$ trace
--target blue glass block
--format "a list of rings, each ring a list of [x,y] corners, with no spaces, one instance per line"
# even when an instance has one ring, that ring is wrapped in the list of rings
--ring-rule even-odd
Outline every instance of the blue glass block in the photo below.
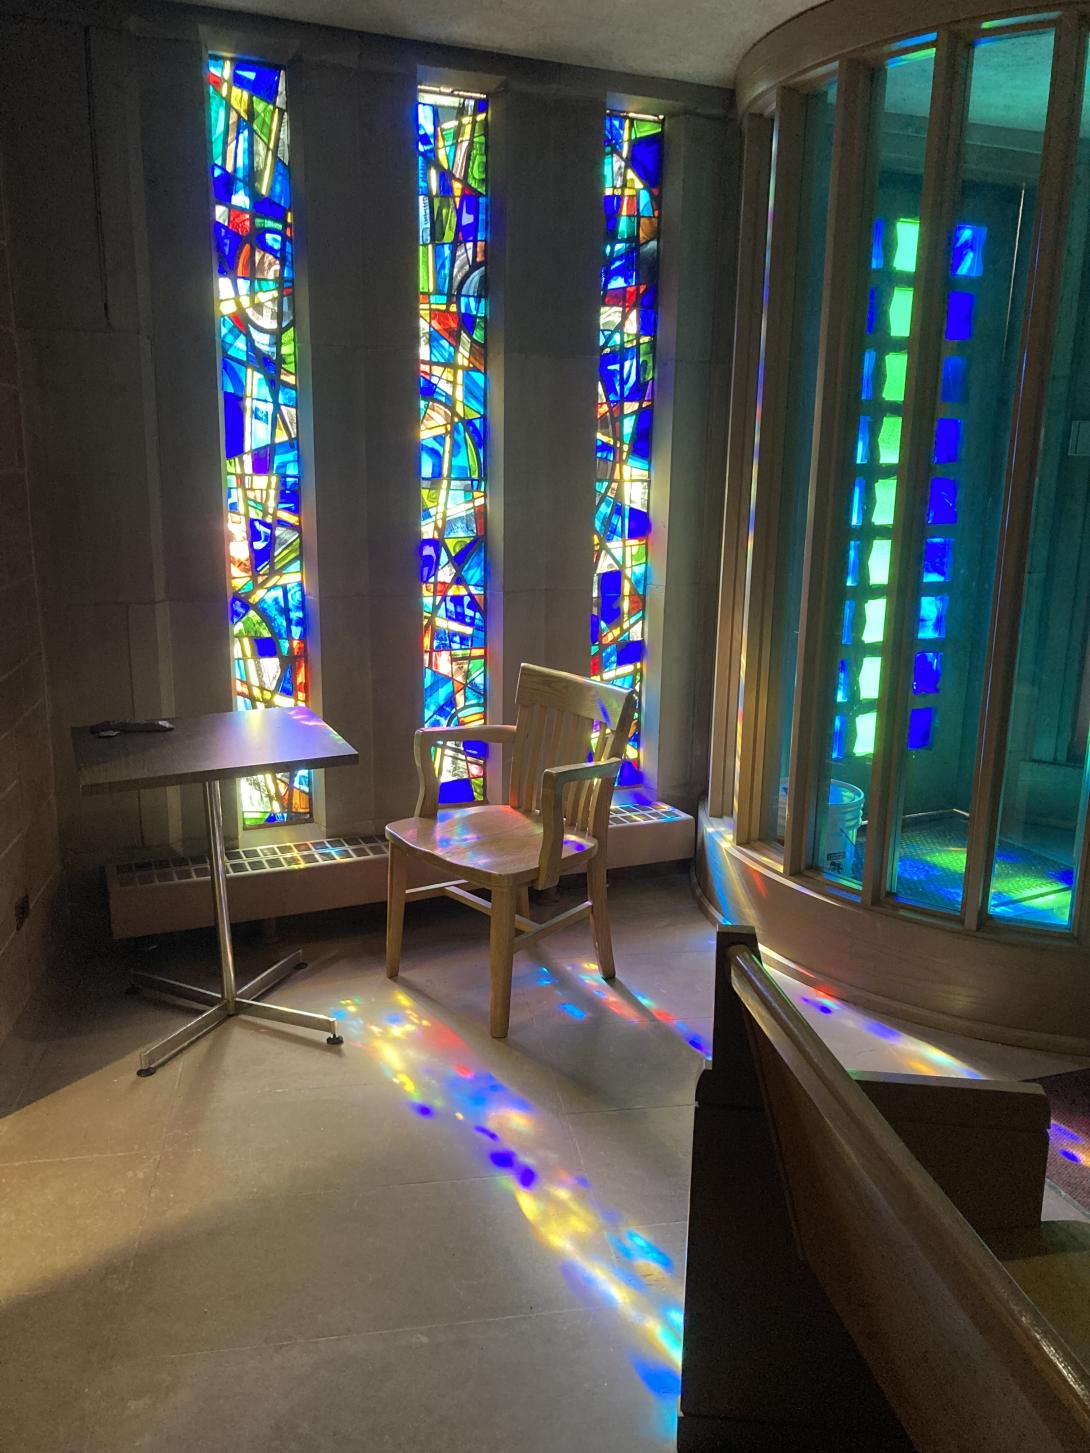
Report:
[[[851,588],[858,584],[860,549],[860,541],[851,541],[849,545],[848,564],[846,575],[846,585]]]
[[[934,709],[930,707],[923,707],[910,710],[908,728],[908,749],[913,750],[921,750],[930,748],[932,744],[932,736]]]
[[[876,361],[876,351],[872,348],[865,350],[863,358],[863,371],[861,389],[861,400],[870,402],[874,396],[874,376]]]
[[[957,503],[957,481],[947,477],[932,477],[930,487],[927,521],[928,525],[954,525],[958,522]]]
[[[841,642],[845,645],[851,645],[853,636],[853,624],[855,608],[855,600],[846,600],[844,605]]]
[[[845,758],[845,745],[847,718],[841,714],[834,715],[832,741],[832,760],[839,761]]]
[[[944,404],[964,404],[968,397],[968,359],[958,355],[951,355],[944,359],[942,371],[941,399]]]
[[[850,699],[850,674],[848,662],[842,658],[838,665],[838,674],[836,700],[841,703],[846,702]]]
[[[861,416],[858,426],[855,460],[856,464],[863,464],[869,462],[870,456],[870,416]]]
[[[945,338],[950,341],[964,341],[971,338],[973,330],[973,318],[975,297],[972,293],[952,290],[948,296],[947,316]]]
[[[962,427],[961,420],[954,418],[940,418],[936,422],[934,453],[934,464],[955,463],[959,458]]]
[[[929,538],[924,541],[923,578],[927,583],[948,581],[950,579],[953,541],[946,538]]]
[[[942,653],[938,652],[924,651],[915,653],[913,672],[913,694],[919,696],[936,694],[940,691],[942,674]]]
[[[851,528],[860,529],[864,522],[865,493],[866,487],[864,478],[856,477],[853,484],[851,507]]]
[[[882,219],[875,219],[872,235],[871,266],[872,270],[880,270],[884,267],[883,237],[885,224]]]
[[[869,291],[866,330],[868,335],[873,334],[875,330],[878,302],[876,289],[872,288]]]
[[[987,232],[986,227],[969,224],[957,223],[953,231],[951,254],[951,277],[980,277],[983,273],[983,250]]]
[[[946,632],[946,613],[948,605],[948,597],[944,595],[924,595],[920,600],[918,638],[923,639],[944,639]]]

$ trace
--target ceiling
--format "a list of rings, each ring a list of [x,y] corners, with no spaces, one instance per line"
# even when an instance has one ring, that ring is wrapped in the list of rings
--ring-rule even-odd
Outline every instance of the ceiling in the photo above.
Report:
[[[730,85],[739,59],[756,40],[788,18],[810,7],[814,0],[644,0],[426,0],[210,0],[224,8],[408,38],[420,39],[573,64],[714,85]]]

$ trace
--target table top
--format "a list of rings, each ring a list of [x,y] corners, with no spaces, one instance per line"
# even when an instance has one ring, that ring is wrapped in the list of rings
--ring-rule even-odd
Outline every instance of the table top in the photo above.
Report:
[[[303,706],[173,718],[175,730],[166,732],[121,734],[108,738],[93,736],[87,727],[72,728],[72,737],[81,790],[84,794],[157,787],[235,778],[259,772],[306,766],[325,767],[358,763],[358,752],[318,716]]]

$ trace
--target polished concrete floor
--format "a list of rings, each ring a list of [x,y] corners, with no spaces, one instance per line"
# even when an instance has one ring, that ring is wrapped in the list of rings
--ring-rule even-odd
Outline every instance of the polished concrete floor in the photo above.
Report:
[[[339,1016],[346,1043],[336,1050],[315,1035],[237,1019],[144,1081],[134,1077],[136,1048],[182,1022],[178,1008],[121,993],[133,951],[120,947],[86,964],[73,988],[0,1048],[0,1441],[4,1453],[323,1452],[328,1449],[418,1450],[422,1453],[636,1453],[673,1447],[692,1098],[710,1033],[714,938],[681,876],[618,878],[611,890],[619,973],[611,987],[599,981],[584,924],[517,958],[510,1037],[502,1043],[487,1036],[486,922],[450,904],[410,907],[401,980],[383,977],[381,908],[286,925],[280,949],[241,933],[240,974],[301,943],[310,965],[272,997]],[[888,1025],[797,984],[791,992],[847,1064],[1019,1078],[1072,1067],[1077,1062]],[[181,935],[140,962],[182,976],[213,951],[209,936]],[[1049,1215],[1079,1214],[1053,1193]]]

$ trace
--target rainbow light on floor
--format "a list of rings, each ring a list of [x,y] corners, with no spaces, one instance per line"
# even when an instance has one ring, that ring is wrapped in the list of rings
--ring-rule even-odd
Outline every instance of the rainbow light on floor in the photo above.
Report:
[[[392,990],[397,1009],[366,1007],[360,998],[343,999],[332,1011],[347,1047],[360,1049],[378,1059],[387,1078],[405,1094],[410,1111],[434,1125],[458,1130],[508,1191],[539,1242],[558,1257],[563,1278],[581,1299],[611,1308],[634,1339],[631,1367],[655,1401],[652,1412],[655,1434],[673,1443],[680,1382],[682,1316],[680,1276],[669,1254],[597,1201],[587,1176],[566,1166],[559,1151],[544,1141],[536,1105],[474,1062],[469,1044],[440,1020],[420,1012],[407,992]],[[534,972],[533,981],[556,992],[562,1012],[572,1008],[572,985],[541,965]],[[646,1026],[646,1016],[598,980],[590,992],[605,1004],[617,999],[616,1013]],[[582,972],[575,982],[586,985],[594,976]]]

